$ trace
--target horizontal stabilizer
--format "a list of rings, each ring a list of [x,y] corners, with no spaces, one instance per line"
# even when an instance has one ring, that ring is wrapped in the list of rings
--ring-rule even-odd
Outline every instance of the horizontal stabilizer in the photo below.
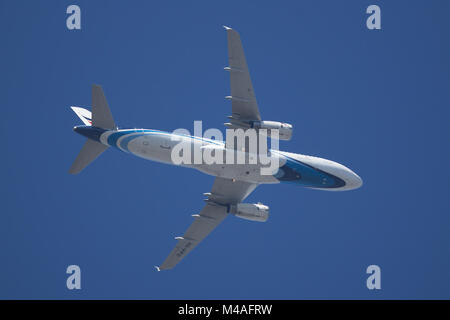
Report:
[[[93,126],[105,129],[109,129],[113,130],[117,128],[114,121],[109,107],[103,91],[102,87],[98,85],[93,85],[92,88],[92,118],[93,116],[92,123]]]
[[[98,157],[102,153],[109,147],[93,140],[87,140],[68,172],[72,174],[77,174],[80,172],[88,165]]]

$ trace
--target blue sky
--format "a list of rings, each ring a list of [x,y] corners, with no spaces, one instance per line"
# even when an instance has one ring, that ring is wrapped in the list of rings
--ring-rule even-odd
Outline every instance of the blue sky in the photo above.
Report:
[[[450,298],[449,170],[450,30],[448,23],[449,1],[115,1],[5,1],[0,1],[0,90],[2,154],[0,161],[0,257],[0,298],[251,299],[330,299]],[[226,24],[240,31],[262,117],[294,124],[294,139],[280,143],[281,150],[319,156],[345,164],[364,178],[364,186],[360,190],[338,193],[309,190],[290,185],[260,186],[247,200],[269,204],[272,213],[267,223],[254,223],[230,217],[173,270],[157,273],[152,267],[162,262],[175,244],[173,237],[182,234],[203,205],[202,194],[210,190],[214,178],[196,171],[147,161],[110,149],[77,177],[66,173],[85,140],[71,130],[79,121],[69,105],[89,106],[92,83],[102,84],[115,119],[121,127],[145,127],[171,131],[178,128],[193,129],[193,120],[202,120],[204,128],[222,128],[232,107],[223,97],[229,94],[229,76],[222,68],[227,65],[226,34],[221,25]],[[78,264],[82,271],[82,290],[70,292],[66,287],[66,266]],[[366,287],[366,267],[372,264],[381,266],[382,290],[370,292]],[[381,6],[382,30],[371,31],[366,28],[366,9],[371,3]],[[72,3],[81,6],[81,31],[69,31],[66,27],[66,7]]]

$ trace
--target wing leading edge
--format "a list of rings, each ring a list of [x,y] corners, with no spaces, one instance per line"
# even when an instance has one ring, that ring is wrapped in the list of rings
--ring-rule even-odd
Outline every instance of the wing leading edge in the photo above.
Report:
[[[176,237],[178,243],[160,267],[156,267],[158,271],[172,268],[177,264],[209,234],[225,219],[228,213],[228,205],[238,203],[244,200],[258,185],[242,181],[237,181],[233,182],[232,180],[217,177],[213,185],[211,193],[204,194],[209,198],[205,200],[207,203],[200,213],[193,215],[195,219],[194,221],[182,237]]]

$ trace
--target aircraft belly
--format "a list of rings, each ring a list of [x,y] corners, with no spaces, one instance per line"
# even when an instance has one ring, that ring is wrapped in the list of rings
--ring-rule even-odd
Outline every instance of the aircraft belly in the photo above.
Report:
[[[165,144],[165,140],[160,137],[154,135],[146,134],[132,140],[127,144],[127,148],[129,152],[139,157],[149,160],[166,163],[172,163],[171,158],[171,151],[170,147]]]
[[[204,164],[192,166],[195,168],[204,173],[219,177],[230,179],[235,179],[241,181],[245,181],[255,183],[268,184],[281,182],[272,175],[261,175],[261,166],[259,165],[229,164],[212,164],[210,165]]]

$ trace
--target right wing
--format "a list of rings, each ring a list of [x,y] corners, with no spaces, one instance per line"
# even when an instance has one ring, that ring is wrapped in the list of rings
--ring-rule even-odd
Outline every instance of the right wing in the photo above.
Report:
[[[209,197],[206,200],[207,203],[200,213],[193,215],[195,219],[194,221],[182,237],[177,237],[178,243],[160,267],[156,267],[158,271],[172,268],[178,263],[213,230],[224,220],[228,212],[228,205],[238,203],[242,201],[256,188],[257,184],[254,184],[242,181],[235,181],[217,177],[213,185],[211,193],[204,194]]]
[[[240,37],[238,32],[228,27],[223,26],[227,30],[228,46],[229,66],[224,68],[230,72],[230,78],[231,96],[226,97],[232,101],[232,113],[231,120],[256,121],[261,120],[259,111],[251,80],[245,56]]]

